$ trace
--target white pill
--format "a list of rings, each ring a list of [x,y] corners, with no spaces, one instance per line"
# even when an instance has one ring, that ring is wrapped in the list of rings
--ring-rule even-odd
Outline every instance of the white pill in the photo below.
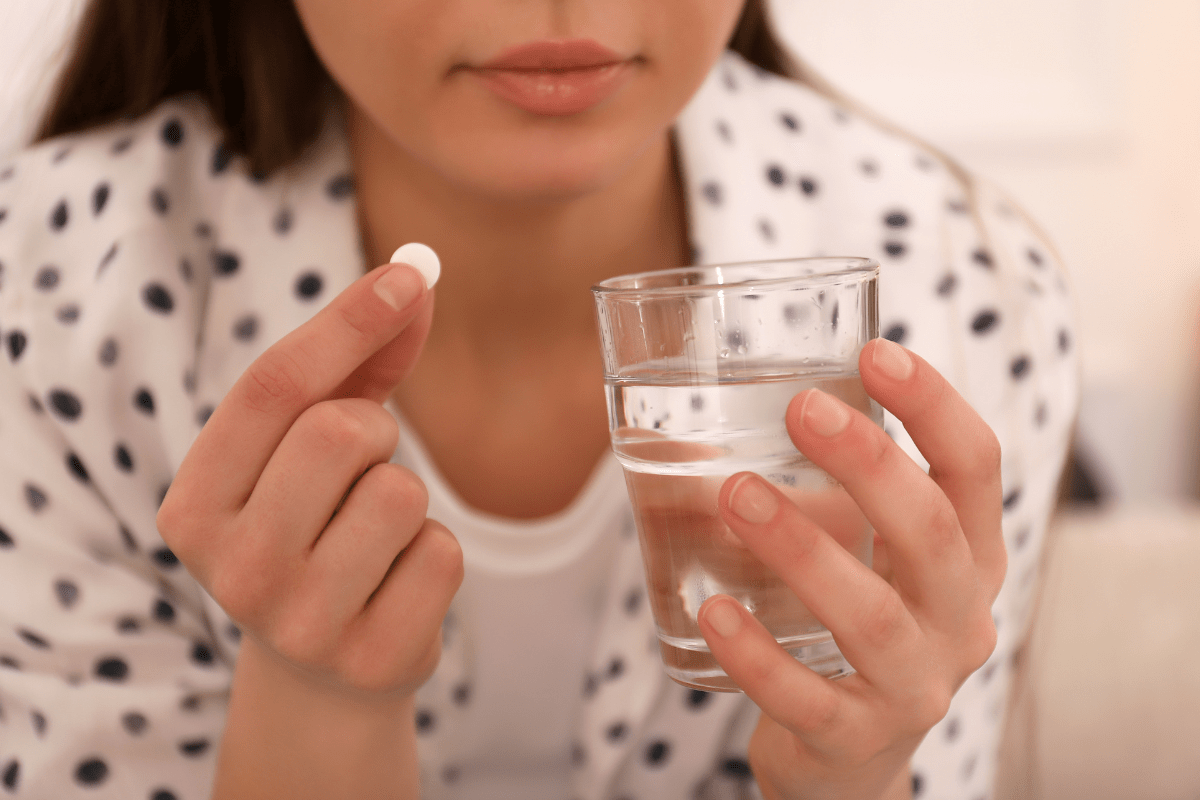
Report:
[[[390,263],[403,263],[411,265],[419,271],[424,278],[428,288],[433,288],[440,276],[441,267],[439,258],[433,249],[424,244],[413,242],[402,246],[395,251],[391,257]]]

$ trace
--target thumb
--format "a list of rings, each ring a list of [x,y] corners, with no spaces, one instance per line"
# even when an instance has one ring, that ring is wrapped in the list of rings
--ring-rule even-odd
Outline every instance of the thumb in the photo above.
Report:
[[[435,290],[429,289],[420,308],[407,326],[395,337],[376,351],[351,372],[341,384],[330,393],[329,399],[360,397],[381,403],[385,401],[397,384],[407,376],[415,365],[426,340],[432,322]],[[383,265],[378,270],[386,269],[389,265]]]

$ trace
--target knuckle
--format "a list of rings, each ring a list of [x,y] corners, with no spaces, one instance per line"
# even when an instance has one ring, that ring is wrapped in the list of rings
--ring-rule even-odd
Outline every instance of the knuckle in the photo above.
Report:
[[[431,569],[447,582],[457,586],[461,584],[464,574],[462,546],[444,525],[428,519],[422,529],[422,535],[429,537],[429,557]]]
[[[428,491],[423,481],[412,471],[402,466],[388,462],[374,465],[369,472],[375,473],[373,480],[379,484],[380,490],[384,492],[386,501],[394,508],[408,512],[418,512],[423,519],[428,506]]]
[[[857,623],[861,634],[872,648],[881,649],[890,645],[902,635],[906,626],[907,609],[899,595],[886,586],[882,590],[868,595],[860,605]]]
[[[946,717],[949,712],[954,692],[940,681],[931,681],[921,693],[915,712],[912,716],[918,730],[923,731],[929,730]]]
[[[320,615],[305,613],[300,609],[293,609],[281,615],[270,628],[268,640],[272,648],[287,660],[299,666],[311,668],[325,663],[329,647],[329,639]]]
[[[355,344],[369,344],[376,336],[375,324],[373,318],[367,310],[358,304],[348,303],[350,304],[336,304],[338,318],[344,325],[344,333],[348,335],[355,340]]]
[[[266,351],[247,369],[246,376],[247,381],[244,402],[254,410],[270,413],[274,411],[306,405],[308,382],[302,364],[284,349],[272,348]]]
[[[923,511],[923,547],[931,561],[941,560],[949,554],[959,545],[961,534],[960,522],[957,513],[943,494],[928,498],[927,508]]]
[[[842,711],[841,699],[836,692],[825,690],[808,696],[800,706],[799,712],[796,723],[801,729],[817,737],[826,736],[836,729],[840,722]]]
[[[885,432],[873,425],[863,425],[864,433],[862,447],[863,456],[862,463],[865,474],[869,479],[878,480],[892,468],[894,455],[894,444]]]
[[[318,439],[323,446],[332,450],[355,449],[369,438],[370,432],[367,422],[357,413],[345,403],[335,400],[319,402],[305,410],[297,421],[306,433]]]

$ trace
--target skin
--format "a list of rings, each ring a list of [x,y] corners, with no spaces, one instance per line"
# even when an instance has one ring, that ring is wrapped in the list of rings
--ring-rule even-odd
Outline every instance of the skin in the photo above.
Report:
[[[462,554],[451,532],[426,517],[426,492],[418,477],[388,462],[399,434],[382,401],[393,397],[458,495],[479,510],[517,518],[541,517],[569,504],[608,445],[598,346],[587,287],[612,275],[685,263],[685,218],[668,129],[722,50],[741,9],[734,0],[295,0],[313,45],[342,89],[368,263],[379,264],[403,241],[423,241],[439,252],[445,266],[435,297],[412,268],[395,264],[370,271],[255,361],[218,407],[189,451],[158,514],[166,543],[247,634],[238,661],[213,797],[418,797],[412,694],[431,675],[440,653],[440,622],[462,578]],[[701,628],[722,665],[764,712],[749,756],[767,798],[873,798],[908,796],[907,761],[923,735],[945,712],[950,696],[995,646],[990,607],[1003,578],[998,445],[984,423],[934,370],[914,355],[906,378],[887,376],[899,347],[875,342],[863,351],[861,370],[866,390],[904,422],[933,467],[927,476],[863,416],[851,411],[836,434],[809,392],[793,401],[786,421],[796,446],[841,482],[880,534],[876,547],[886,578],[862,566],[780,494],[759,494],[739,475],[722,487],[720,510],[745,545],[780,574],[833,631],[859,674],[833,684],[794,662],[729,598],[712,597],[701,610]],[[461,66],[481,63],[508,47],[536,39],[590,37],[632,59],[630,81],[600,106],[570,117],[535,117],[491,95]]]

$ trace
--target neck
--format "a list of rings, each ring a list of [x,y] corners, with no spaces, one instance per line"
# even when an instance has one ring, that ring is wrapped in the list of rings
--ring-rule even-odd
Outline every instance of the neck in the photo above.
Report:
[[[614,275],[685,265],[687,256],[684,205],[670,137],[666,131],[614,180],[593,191],[553,197],[498,197],[458,184],[417,161],[393,143],[369,119],[351,109],[349,116],[349,134],[357,181],[360,219],[369,266],[385,263],[394,248],[408,241],[422,241],[437,250],[444,268],[437,290],[437,310],[427,349],[436,348],[449,333],[487,343],[499,331],[509,334],[551,329],[561,334],[593,326],[589,286]]]

